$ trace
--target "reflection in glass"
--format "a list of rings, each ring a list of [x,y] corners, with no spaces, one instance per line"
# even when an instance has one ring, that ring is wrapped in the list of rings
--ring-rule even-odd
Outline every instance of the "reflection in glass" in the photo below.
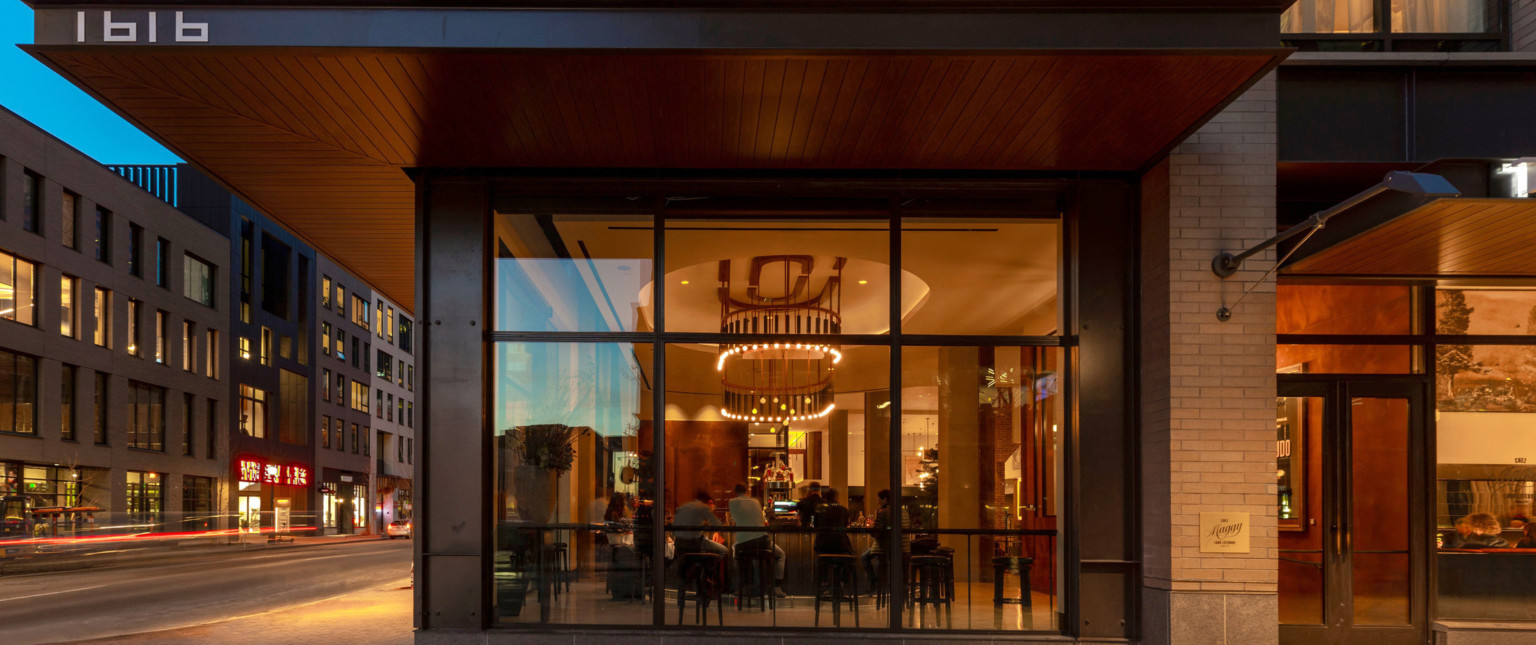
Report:
[[[914,275],[913,287],[922,289],[920,293],[904,294],[903,300],[917,299],[921,305],[904,312],[902,332],[910,334],[1020,335],[1040,336],[1058,334],[1061,327],[1058,299],[1060,220],[1011,217],[981,218],[962,215],[942,217],[913,216],[909,213],[938,209],[946,204],[920,203],[904,207],[902,225],[903,270]]]
[[[928,560],[939,578],[951,581],[952,608],[944,604],[945,618],[936,616],[938,607],[920,603],[907,614],[915,628],[1033,630],[1054,630],[1058,553],[1054,539],[1064,413],[1058,378],[1062,355],[1055,347],[904,347],[901,433],[904,502],[913,519],[912,555],[948,558],[947,562]]]
[[[562,200],[557,202],[528,198],[517,201],[520,210],[495,214],[495,330],[502,331],[618,332],[649,330],[639,311],[650,306],[641,290],[651,281],[653,241],[650,215],[640,214],[649,202],[623,199]]]
[[[1376,31],[1374,15],[1375,0],[1299,0],[1281,15],[1281,33],[1322,34],[1355,33],[1370,33]]]
[[[506,623],[651,624],[652,615],[645,589],[651,544],[646,523],[653,498],[649,452],[649,394],[633,345],[621,343],[500,343],[494,346],[494,430],[496,554],[493,571],[495,607],[499,620]]]
[[[1325,563],[1324,559],[1325,523],[1315,521],[1322,511],[1323,475],[1321,446],[1324,405],[1320,397],[1279,397],[1277,424],[1283,436],[1278,446],[1277,470],[1280,512],[1278,550],[1279,623],[1321,625],[1324,619]]]
[[[1418,364],[1419,348],[1399,345],[1301,345],[1283,344],[1276,347],[1276,369],[1281,372],[1299,372],[1325,374],[1411,374],[1423,371]]]
[[[1391,0],[1391,17],[1392,31],[1396,33],[1480,33],[1491,31],[1491,18],[1497,15],[1498,5],[1492,0]]]
[[[1413,334],[1413,291],[1411,287],[1396,285],[1305,285],[1279,284],[1276,289],[1277,333],[1285,334]]]
[[[1407,625],[1410,619],[1409,602],[1412,585],[1409,551],[1411,530],[1409,500],[1409,403],[1407,399],[1358,397],[1351,400],[1350,415],[1351,464],[1350,517],[1348,527],[1352,561],[1353,623],[1357,625]]]

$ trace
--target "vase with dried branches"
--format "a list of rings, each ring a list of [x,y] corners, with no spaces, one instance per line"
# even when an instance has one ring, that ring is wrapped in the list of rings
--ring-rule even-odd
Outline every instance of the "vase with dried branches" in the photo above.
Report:
[[[513,491],[518,513],[522,520],[535,523],[548,523],[556,506],[559,477],[571,470],[574,464],[577,441],[591,429],[560,424],[536,424],[512,427],[504,432],[510,451],[515,458],[513,473]]]

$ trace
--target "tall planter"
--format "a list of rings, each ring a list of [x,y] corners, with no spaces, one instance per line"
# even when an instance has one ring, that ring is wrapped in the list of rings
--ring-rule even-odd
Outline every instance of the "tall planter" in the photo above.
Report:
[[[520,518],[527,522],[545,524],[550,522],[557,503],[558,474],[553,470],[539,466],[527,465],[516,465],[513,471],[514,496]]]

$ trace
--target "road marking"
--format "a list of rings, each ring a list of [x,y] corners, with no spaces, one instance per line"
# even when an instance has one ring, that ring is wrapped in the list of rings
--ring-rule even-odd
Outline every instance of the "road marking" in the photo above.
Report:
[[[0,602],[4,602],[54,595],[89,590],[109,586],[108,584],[101,584],[87,587],[65,590],[41,593],[15,597],[0,599]]]

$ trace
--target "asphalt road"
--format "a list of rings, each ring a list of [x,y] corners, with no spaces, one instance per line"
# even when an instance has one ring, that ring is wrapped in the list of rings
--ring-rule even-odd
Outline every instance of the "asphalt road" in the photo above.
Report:
[[[152,565],[19,576],[0,576],[0,632],[6,645],[67,642],[193,626],[297,606],[406,579],[410,576],[411,541],[400,540],[256,550]]]

